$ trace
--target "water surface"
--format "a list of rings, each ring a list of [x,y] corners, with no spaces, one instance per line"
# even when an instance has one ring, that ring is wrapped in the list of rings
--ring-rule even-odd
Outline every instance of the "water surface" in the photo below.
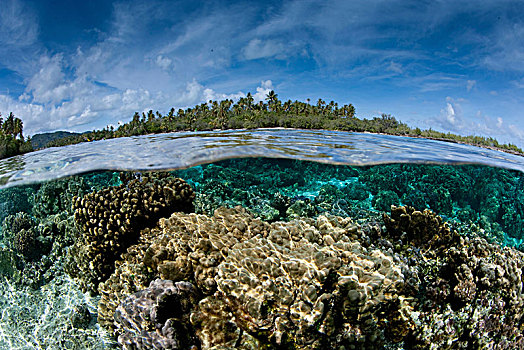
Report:
[[[473,163],[524,171],[524,157],[498,151],[467,145],[426,139],[364,133],[285,129],[252,130],[197,132],[181,132],[112,139],[46,149],[0,161],[0,184],[4,187],[41,181],[97,170],[155,170],[184,168],[199,164],[230,158],[254,157],[285,158],[314,161],[333,164],[364,165],[391,163],[432,163],[455,164]]]

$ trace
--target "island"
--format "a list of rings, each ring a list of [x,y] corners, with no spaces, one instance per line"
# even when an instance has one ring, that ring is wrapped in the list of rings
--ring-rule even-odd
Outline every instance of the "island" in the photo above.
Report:
[[[235,102],[231,99],[216,101],[211,100],[185,109],[172,109],[163,116],[159,111],[135,112],[131,121],[118,127],[108,126],[102,129],[79,133],[57,132],[43,135],[39,134],[34,136],[35,142],[24,140],[22,133],[22,121],[11,114],[3,121],[0,136],[0,159],[42,148],[62,146],[105,139],[181,131],[199,131],[221,129],[248,129],[280,127],[302,129],[316,129],[373,133],[424,138],[461,143],[499,150],[524,156],[522,149],[513,144],[503,144],[492,138],[472,135],[466,136],[440,132],[432,129],[423,130],[410,127],[389,114],[385,114],[369,119],[355,117],[355,107],[351,104],[340,105],[332,100],[328,103],[320,98],[314,105],[309,98],[304,102],[296,100],[281,101],[273,90],[266,95],[265,101],[255,102],[253,95],[249,93]]]

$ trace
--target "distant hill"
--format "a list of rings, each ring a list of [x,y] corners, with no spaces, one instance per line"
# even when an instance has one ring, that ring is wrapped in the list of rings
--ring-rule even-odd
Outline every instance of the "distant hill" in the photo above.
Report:
[[[49,142],[66,137],[70,136],[74,136],[81,135],[80,133],[69,132],[65,131],[57,131],[55,132],[35,134],[31,139],[31,142],[32,146],[35,150],[38,149],[46,147]]]

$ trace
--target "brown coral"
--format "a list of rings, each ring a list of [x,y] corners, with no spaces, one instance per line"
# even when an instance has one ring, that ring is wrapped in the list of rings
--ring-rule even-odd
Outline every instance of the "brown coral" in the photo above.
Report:
[[[377,250],[367,250],[346,235],[336,234],[336,226],[331,230],[326,229],[326,217],[321,217],[316,222],[310,221],[313,226],[309,227],[300,221],[273,224],[267,238],[256,237],[236,245],[219,268],[217,279],[220,294],[224,297],[242,328],[258,338],[266,338],[275,345],[281,346],[292,343],[296,348],[323,348],[350,345],[366,348],[375,348],[381,344],[381,332],[377,326],[376,311],[397,298],[396,293],[404,281],[400,266],[395,263],[393,258]],[[292,234],[293,228],[302,225],[306,234],[299,238]],[[356,227],[345,228],[345,232],[352,232]],[[325,238],[317,228],[321,227],[326,234]]]
[[[127,297],[116,310],[115,314],[116,334],[118,334],[118,342],[126,349],[174,349],[187,349],[196,348],[199,342],[190,326],[189,318],[191,309],[198,299],[197,292],[191,283],[185,282],[174,282],[157,279],[151,283],[149,287]]]
[[[523,282],[524,254],[514,249],[488,243],[485,239],[475,236],[460,236],[446,225],[439,216],[427,210],[421,212],[409,207],[392,207],[392,217],[385,216],[385,222],[388,230],[385,236],[392,239],[402,253],[411,256],[414,271],[418,271],[420,282],[419,290],[423,292],[423,297],[415,307],[420,323],[404,339],[406,345],[414,349],[438,348],[443,349],[475,348],[512,349],[524,349],[523,325],[524,315],[524,297]]]
[[[256,235],[266,232],[270,228],[267,223],[254,218],[238,206],[236,209],[221,209],[216,211],[213,217],[193,214],[187,215],[173,215],[168,219],[160,221],[160,228],[163,234],[153,241],[146,251],[144,257],[144,264],[153,270],[158,272],[159,276],[164,279],[181,280],[192,280],[206,294],[212,294],[216,289],[216,283],[214,278],[217,272],[217,267],[235,244]]]
[[[177,178],[168,177],[154,178],[145,176],[140,180],[136,179],[120,186],[109,188],[80,197],[75,197],[73,201],[73,208],[75,212],[75,220],[82,233],[70,252],[70,272],[77,280],[82,289],[96,292],[98,284],[107,279],[114,270],[114,263],[126,249],[137,241],[140,230],[153,223],[158,219],[175,211],[191,211],[194,194],[190,186],[184,181]]]
[[[406,206],[397,207],[393,205],[391,207],[391,215],[383,214],[384,221],[387,231],[388,236],[395,242],[399,242],[403,245],[414,246],[420,249],[424,249],[433,257],[442,246],[448,247],[461,238],[455,231],[450,230],[449,225],[443,221],[441,217],[430,210],[419,211],[412,207]]]
[[[212,218],[204,215],[174,213],[169,219],[160,220],[159,229],[149,230],[124,256],[124,261],[109,280],[100,286],[102,297],[99,306],[99,320],[110,328],[115,307],[125,298],[118,290],[132,290],[137,283],[143,287],[148,274],[165,279],[186,280],[196,285],[205,297],[192,312],[191,319],[203,348],[221,347],[245,342],[246,347],[293,345],[298,348],[318,348],[348,345],[373,348],[381,344],[383,337],[380,327],[390,315],[394,315],[399,322],[381,327],[393,334],[404,333],[396,328],[409,327],[408,304],[396,294],[403,283],[400,262],[394,256],[361,246],[356,240],[362,234],[357,226],[348,219],[321,216],[317,219],[297,220],[288,223],[278,222],[270,224],[254,218],[241,208],[226,209],[220,208]],[[134,276],[142,271],[142,277]]]
[[[191,214],[187,215],[179,213],[174,214],[168,219],[160,219],[159,228],[142,230],[138,243],[129,248],[123,256],[125,262],[120,264],[108,280],[99,286],[101,297],[98,310],[100,324],[109,329],[113,329],[113,315],[116,308],[125,296],[144,288],[154,276],[168,280],[192,280],[204,294],[212,294],[216,289],[216,283],[214,279],[217,267],[232,246],[240,240],[244,239],[268,230],[269,224],[254,218],[241,208],[231,209],[222,208],[216,211],[213,217],[203,215]]]

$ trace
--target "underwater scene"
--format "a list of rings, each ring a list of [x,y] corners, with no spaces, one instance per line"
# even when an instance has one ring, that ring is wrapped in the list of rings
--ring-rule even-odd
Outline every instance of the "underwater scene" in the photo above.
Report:
[[[242,157],[209,162],[171,171],[91,171],[37,183],[22,184],[0,189],[0,306],[0,349],[524,349],[524,177],[522,171],[477,164],[428,164],[400,163],[369,165],[343,165],[284,158]]]

